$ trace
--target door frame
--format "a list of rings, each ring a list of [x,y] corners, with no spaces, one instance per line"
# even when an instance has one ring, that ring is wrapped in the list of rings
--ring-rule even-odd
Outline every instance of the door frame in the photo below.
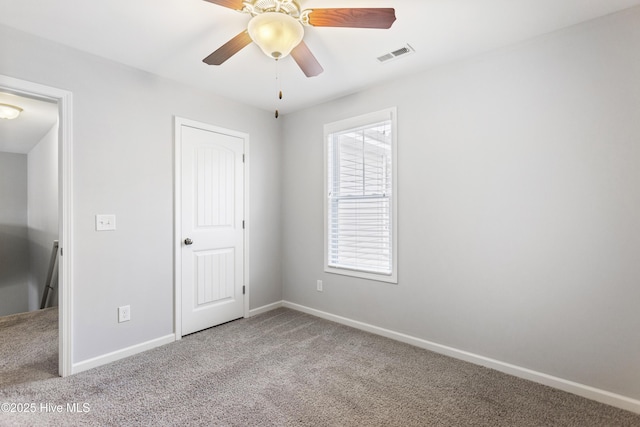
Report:
[[[186,126],[222,134],[239,138],[243,140],[244,163],[244,184],[243,188],[244,216],[245,226],[244,230],[243,273],[243,283],[245,287],[244,302],[244,312],[243,317],[249,317],[250,298],[249,239],[250,234],[249,205],[249,168],[250,164],[249,147],[249,134],[185,118],[174,116],[174,333],[176,341],[182,339],[182,267],[181,263],[182,245],[182,194],[181,190],[182,182],[182,150],[181,127]]]
[[[54,101],[58,104],[59,125],[58,130],[58,154],[59,232],[60,252],[58,278],[59,328],[58,347],[59,345],[58,364],[59,375],[65,377],[73,373],[73,279],[73,179],[73,145],[72,92],[7,76],[0,74],[0,90],[19,95]]]

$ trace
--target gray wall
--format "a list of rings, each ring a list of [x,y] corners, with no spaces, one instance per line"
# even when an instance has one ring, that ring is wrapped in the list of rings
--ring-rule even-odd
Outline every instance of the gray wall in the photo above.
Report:
[[[284,298],[288,301],[634,398],[640,399],[640,309],[640,119],[640,8],[635,8],[506,49],[432,70],[284,117],[282,209]],[[399,284],[395,285],[323,273],[323,124],[384,108],[398,106],[399,240]],[[324,293],[316,292],[316,279],[324,279]]]
[[[49,267],[53,241],[58,239],[58,126],[54,125],[49,131],[28,154],[28,229],[29,251],[29,310],[39,309]],[[50,292],[49,306],[57,306],[57,286],[55,291]]]
[[[279,124],[270,113],[226,99],[5,27],[0,27],[0,74],[6,75],[71,91],[73,95],[74,145],[74,289],[73,304],[74,364],[173,333],[173,115],[200,121],[250,134],[251,303],[253,309],[282,299],[280,263],[280,206],[272,201],[280,198],[280,160]],[[116,214],[118,229],[114,232],[95,232],[95,214]],[[117,306],[131,304],[131,322],[117,324]]]
[[[29,256],[27,240],[27,155],[0,152],[0,316],[13,314],[28,311],[28,291],[27,284]]]

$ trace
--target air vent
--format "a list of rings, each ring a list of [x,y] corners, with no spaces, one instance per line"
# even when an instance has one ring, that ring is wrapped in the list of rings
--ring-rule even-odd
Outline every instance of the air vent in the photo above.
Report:
[[[377,58],[378,62],[384,63],[389,62],[396,59],[400,57],[406,56],[410,54],[415,53],[415,51],[408,43],[406,45],[400,48],[396,49]]]
[[[394,59],[394,55],[391,53],[387,53],[389,54],[386,54],[377,58],[380,62],[385,62],[389,60]]]

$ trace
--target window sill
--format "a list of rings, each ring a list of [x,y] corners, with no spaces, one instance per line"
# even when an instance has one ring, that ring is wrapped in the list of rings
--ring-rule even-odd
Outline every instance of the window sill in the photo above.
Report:
[[[325,266],[324,271],[327,273],[335,274],[365,279],[369,280],[389,283],[394,284],[398,284],[397,277],[397,272],[390,275],[373,273],[354,270],[345,269],[341,268],[337,268]]]

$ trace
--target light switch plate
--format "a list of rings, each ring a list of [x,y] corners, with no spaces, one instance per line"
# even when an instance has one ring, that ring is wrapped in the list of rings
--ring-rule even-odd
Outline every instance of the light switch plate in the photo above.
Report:
[[[96,231],[107,231],[116,229],[116,216],[111,214],[107,215],[102,214],[98,214],[96,217]]]

